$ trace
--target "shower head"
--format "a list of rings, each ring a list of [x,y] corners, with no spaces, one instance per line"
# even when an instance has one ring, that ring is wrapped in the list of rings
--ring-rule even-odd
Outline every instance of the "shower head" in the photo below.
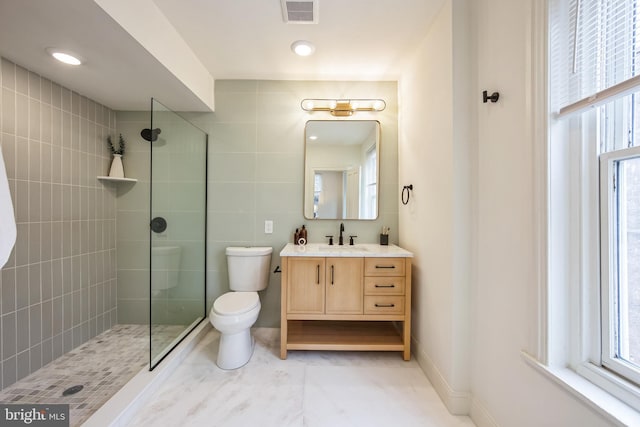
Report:
[[[141,131],[141,137],[145,139],[147,141],[152,142],[157,140],[158,136],[161,132],[161,129],[157,128],[152,130],[147,128]]]

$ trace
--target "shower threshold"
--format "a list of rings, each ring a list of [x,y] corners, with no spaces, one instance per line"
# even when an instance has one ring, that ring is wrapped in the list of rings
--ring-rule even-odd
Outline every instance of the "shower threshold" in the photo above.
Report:
[[[87,427],[102,427],[116,425],[124,425],[132,419],[138,409],[148,401],[155,390],[159,388],[164,380],[174,371],[212,327],[209,321],[205,318],[171,351],[152,372],[147,364],[112,397],[93,414],[82,426]]]

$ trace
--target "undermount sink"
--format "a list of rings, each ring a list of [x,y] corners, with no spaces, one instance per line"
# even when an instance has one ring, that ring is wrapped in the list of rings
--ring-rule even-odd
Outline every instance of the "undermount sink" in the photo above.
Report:
[[[302,257],[363,257],[367,258],[372,257],[413,257],[411,253],[394,245],[380,245],[376,243],[361,243],[353,245],[329,245],[326,243],[312,243],[302,246],[288,243],[280,253],[281,256]]]
[[[353,252],[357,251],[358,252],[366,251],[369,249],[364,245],[336,245],[320,244],[317,249],[321,251],[334,252]]]

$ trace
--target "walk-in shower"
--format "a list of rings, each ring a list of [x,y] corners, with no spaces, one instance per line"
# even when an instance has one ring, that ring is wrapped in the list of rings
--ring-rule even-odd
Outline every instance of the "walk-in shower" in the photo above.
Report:
[[[0,271],[0,402],[19,404],[70,404],[71,426],[80,425],[139,371],[154,368],[205,316],[205,292],[206,180],[207,135],[153,99],[151,112],[116,112],[2,58],[0,70],[0,99],[4,119],[0,142],[15,210],[17,241],[9,261]],[[108,173],[112,157],[105,139],[121,134],[127,143],[123,160],[126,179],[96,179]],[[151,231],[152,218],[163,218],[164,230]],[[38,87],[39,98],[28,98],[30,84]],[[149,129],[148,138],[140,134],[142,128]]]

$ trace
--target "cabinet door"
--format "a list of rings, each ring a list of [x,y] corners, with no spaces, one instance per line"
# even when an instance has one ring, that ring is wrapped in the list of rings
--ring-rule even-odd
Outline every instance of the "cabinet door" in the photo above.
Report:
[[[299,313],[320,314],[324,313],[325,285],[325,258],[291,257],[288,263],[287,313]]]
[[[364,264],[362,258],[353,258],[346,257],[342,258],[327,258],[326,263],[326,314],[363,314],[363,278]]]

